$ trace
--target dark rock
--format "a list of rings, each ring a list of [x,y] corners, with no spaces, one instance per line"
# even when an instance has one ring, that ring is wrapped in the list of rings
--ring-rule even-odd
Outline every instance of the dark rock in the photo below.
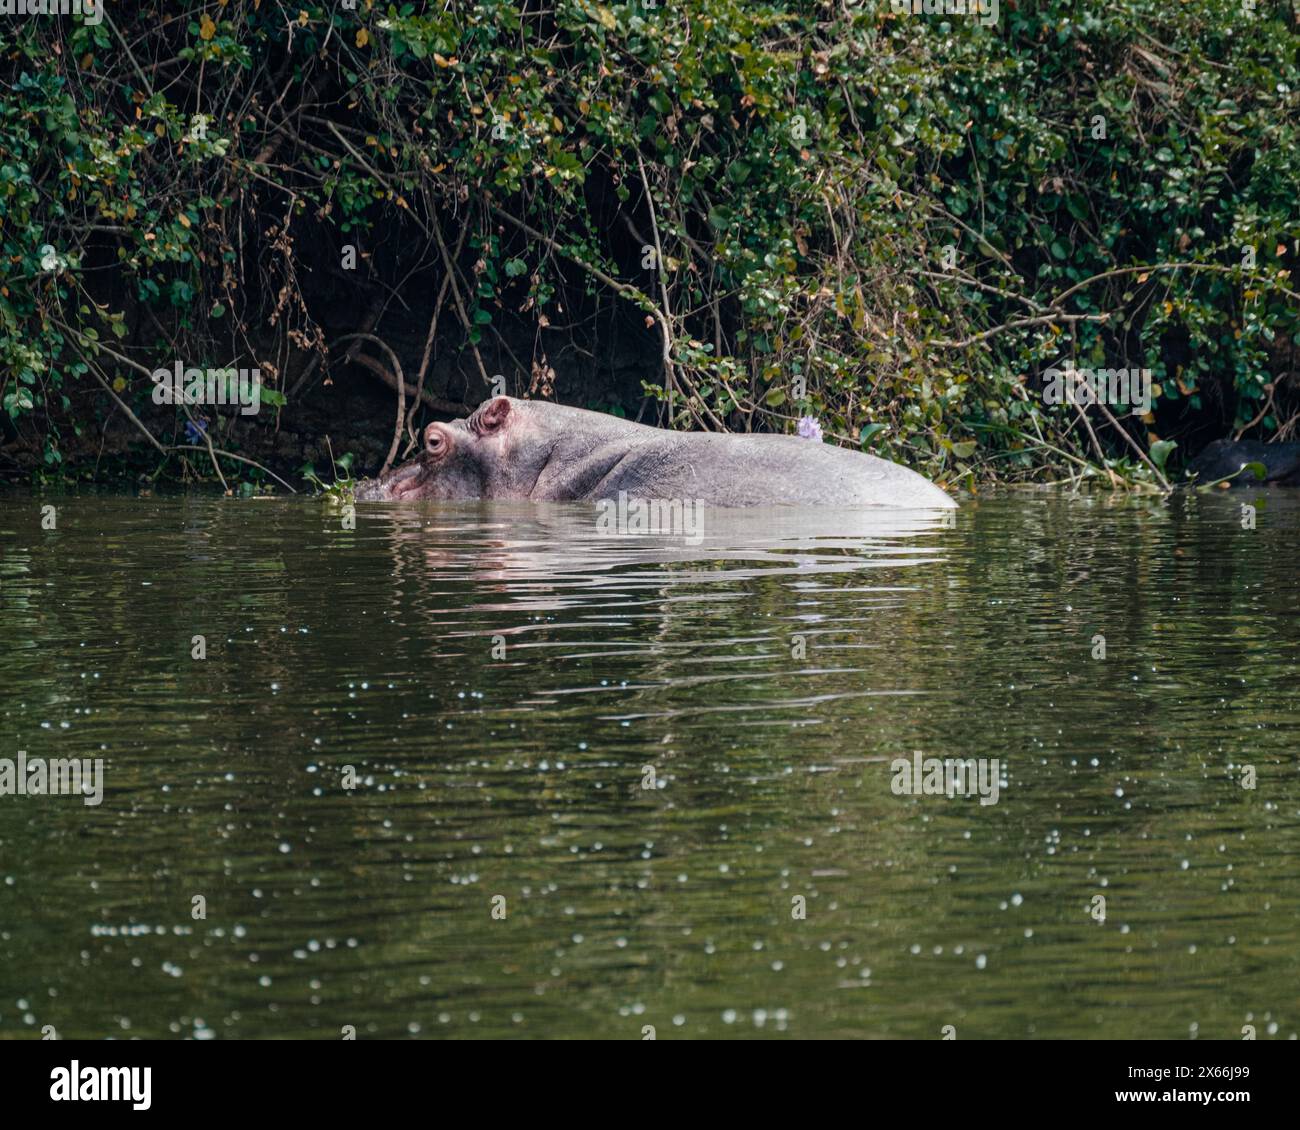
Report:
[[[1210,443],[1188,466],[1188,471],[1195,474],[1198,482],[1203,483],[1231,478],[1232,486],[1257,485],[1261,482],[1300,487],[1300,443],[1266,443],[1248,440],[1236,441],[1221,439]],[[1267,472],[1261,481],[1251,469],[1243,469],[1244,464],[1261,463]]]

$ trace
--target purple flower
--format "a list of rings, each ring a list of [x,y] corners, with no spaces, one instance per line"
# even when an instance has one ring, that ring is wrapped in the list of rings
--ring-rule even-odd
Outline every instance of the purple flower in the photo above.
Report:
[[[198,445],[203,438],[207,425],[207,421],[203,419],[196,421],[187,421],[185,425],[184,432],[187,442],[193,445]]]
[[[820,442],[823,438],[821,425],[815,416],[805,416],[799,419],[797,426],[797,435]]]

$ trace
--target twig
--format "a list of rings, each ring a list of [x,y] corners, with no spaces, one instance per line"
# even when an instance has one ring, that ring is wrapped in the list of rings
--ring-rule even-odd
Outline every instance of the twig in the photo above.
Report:
[[[1064,291],[1051,303],[1055,307],[1059,307],[1065,299],[1094,282],[1121,275],[1176,270],[1207,271],[1219,273],[1238,273],[1242,268],[1215,264],[1187,262],[1183,263],[1164,263],[1117,268],[1103,272],[1083,280]],[[1282,292],[1290,297],[1300,300],[1300,293],[1295,292],[1256,272],[1243,272],[1243,278],[1259,281]]]
[[[198,450],[196,446],[176,445],[163,445],[116,393],[91,362],[77,348],[76,353],[86,362],[90,372],[117,404],[128,418],[149,440],[151,444],[165,456],[170,451]],[[94,349],[102,351],[152,379],[152,373],[138,362],[88,337],[80,331],[55,318],[50,318],[56,325],[86,342]],[[297,493],[295,489],[268,468],[251,459],[214,447],[205,432],[204,436],[210,457],[220,455],[255,467],[278,481],[293,493]],[[230,489],[213,458],[214,468],[227,493]]]
[[[496,215],[510,223],[533,238],[543,242],[555,252],[568,259],[619,294],[635,303],[659,322],[665,341],[671,341],[671,330],[663,313],[654,302],[638,288],[630,284],[620,282],[601,269],[589,263],[551,238],[505,211],[493,203],[488,207]],[[727,431],[725,426],[701,399],[701,407],[719,431]]]
[[[1107,406],[1098,399],[1097,406],[1110,423],[1121,435],[1129,445],[1154,473],[1164,490],[1168,493],[1172,488],[1160,470],[1138,444],[1121,425],[1117,418],[1112,414]]]
[[[438,397],[425,390],[421,390],[418,401],[434,411],[461,418],[469,416],[475,410],[472,406]],[[362,351],[348,358],[349,362],[361,365],[395,391],[397,387],[396,379],[385,366]],[[408,416],[414,412],[415,404],[413,400]]]
[[[638,150],[636,155],[643,189],[650,218],[656,258],[656,275],[660,288],[663,316],[660,320],[663,331],[662,351],[663,355],[665,389],[668,409],[668,426],[672,428],[674,419],[675,377],[672,359],[672,341],[669,329],[670,306],[665,279],[662,247],[652,195],[641,154]]]
[[[491,383],[479,351],[471,336],[473,329],[455,279],[455,263],[449,253],[441,231],[441,226],[436,215],[431,215],[432,233],[438,245],[450,285],[454,302],[467,337],[467,339],[485,385],[491,388]]]
[[[336,339],[331,346],[336,346],[345,341],[356,340],[368,341],[376,345],[385,352],[392,363],[396,379],[396,389],[398,393],[398,407],[393,439],[387,456],[379,474],[383,475],[388,471],[397,453],[406,416],[405,386],[402,367],[395,353],[382,339],[371,333],[352,333]],[[352,360],[361,361],[363,355],[357,353]]]
[[[931,346],[958,349],[965,348],[1007,331],[1036,325],[1069,324],[1080,322],[1106,322],[1110,317],[1110,313],[1094,314],[1064,314],[1056,313],[1037,317],[1014,320],[992,328],[960,341],[941,339],[930,342]]]
[[[117,38],[143,86],[146,93],[151,97],[154,92],[152,86],[140,66],[126,41],[105,9],[103,16],[112,31]],[[100,0],[101,5],[104,0]]]
[[[414,428],[414,418],[420,404],[425,399],[424,384],[431,357],[438,321],[450,285],[451,275],[444,271],[444,278],[435,302],[417,377],[417,385],[414,399],[408,413],[405,426],[408,437],[408,449],[415,445]],[[464,226],[456,250],[456,256],[459,256],[469,226]]]

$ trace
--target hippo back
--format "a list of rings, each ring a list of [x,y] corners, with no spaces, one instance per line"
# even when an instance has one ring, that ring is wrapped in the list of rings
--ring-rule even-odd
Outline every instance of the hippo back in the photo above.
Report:
[[[619,420],[611,428],[565,437],[533,497],[557,499],[601,499],[626,491],[631,497],[697,499],[714,506],[745,507],[779,504],[827,506],[884,506],[914,508],[952,508],[957,505],[947,494],[913,471],[871,455],[795,436],[666,431]]]

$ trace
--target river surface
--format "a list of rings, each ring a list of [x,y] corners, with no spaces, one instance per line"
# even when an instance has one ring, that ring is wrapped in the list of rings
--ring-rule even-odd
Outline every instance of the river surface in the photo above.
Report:
[[[1257,490],[1162,500],[1017,492],[964,503],[951,526],[937,513],[710,512],[696,544],[668,534],[610,536],[582,505],[359,505],[355,521],[319,499],[0,495],[0,759],[102,759],[102,796],[0,795],[0,1037],[319,1038],[1065,1038],[1297,1038],[1300,1016],[1300,495]],[[983,789],[910,790],[900,765],[975,758]]]

